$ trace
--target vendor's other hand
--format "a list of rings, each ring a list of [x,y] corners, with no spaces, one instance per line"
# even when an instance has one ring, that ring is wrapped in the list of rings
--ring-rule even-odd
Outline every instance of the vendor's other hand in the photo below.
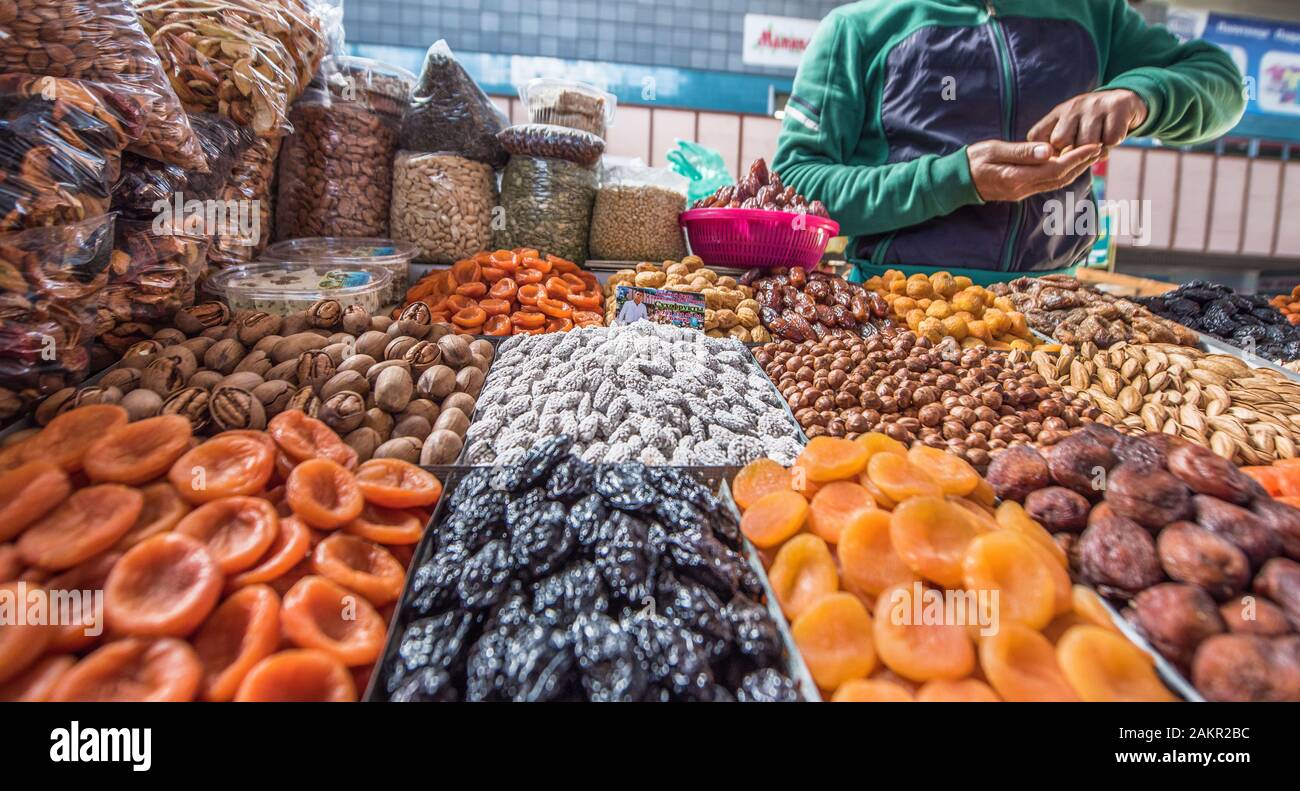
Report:
[[[1098,143],[1109,149],[1122,143],[1132,131],[1140,127],[1147,119],[1148,109],[1144,101],[1132,90],[1116,89],[1079,95],[1057,106],[1032,128],[1028,136],[1028,141],[1050,143],[1058,152],[1074,147]]]
[[[1034,195],[1061,189],[1075,181],[1100,159],[1103,152],[1102,145],[1092,144],[1076,148],[1058,157],[1053,157],[1051,145],[1040,142],[1016,143],[992,140],[973,144],[967,150],[973,182],[981,198],[986,202],[1019,201]]]

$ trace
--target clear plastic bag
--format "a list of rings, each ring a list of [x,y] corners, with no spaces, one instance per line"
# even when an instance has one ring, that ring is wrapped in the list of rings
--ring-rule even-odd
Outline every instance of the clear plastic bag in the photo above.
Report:
[[[288,120],[288,106],[302,93],[316,72],[328,42],[315,4],[300,0],[135,0],[140,19],[162,62],[163,68],[186,109],[192,112],[217,112],[253,129],[260,137],[278,137],[293,131]]]
[[[605,170],[596,196],[591,226],[590,251],[593,258],[604,260],[651,262],[680,260],[687,254],[678,216],[686,209],[688,181],[670,170],[635,166],[619,166]]]
[[[509,123],[507,117],[484,93],[455,58],[445,41],[440,40],[429,48],[410,105],[402,119],[400,143],[402,149],[417,152],[442,152],[486,163],[498,169],[506,162],[507,154],[496,135]]]
[[[257,138],[237,161],[219,198],[227,208],[226,227],[215,229],[209,228],[212,238],[207,257],[210,265],[219,268],[237,265],[255,260],[268,245],[272,231],[275,163],[280,146],[280,138]],[[232,219],[229,210],[233,205],[237,215]]]
[[[98,299],[107,279],[113,239],[114,215],[104,215],[80,222],[0,234],[0,386],[34,399],[80,381],[88,374]]]
[[[119,342],[124,340],[121,326],[135,323],[150,325],[165,322],[177,311],[194,303],[197,283],[205,269],[209,237],[201,233],[187,233],[182,223],[167,224],[155,221],[135,221],[118,219],[107,284],[101,294],[96,325],[96,336],[115,336]],[[151,336],[153,327],[141,328]]]
[[[547,78],[536,78],[520,87],[519,96],[529,116],[530,123],[556,125],[583,131],[605,138],[608,127],[613,125],[617,101],[614,95],[586,83]]]
[[[138,128],[137,107],[121,99],[116,91],[97,83],[24,74],[0,74],[0,232],[79,221],[108,212],[112,186],[118,176],[121,152]]]
[[[8,0],[0,5],[0,72],[20,72],[93,81],[121,88],[121,95],[137,105],[144,122],[139,137],[130,144],[129,151],[191,170],[203,170],[208,166],[176,94],[163,71],[162,65],[142,27],[130,0]]]
[[[312,89],[291,108],[290,119],[295,131],[285,141],[279,159],[276,238],[283,239],[330,235],[350,237],[380,237],[389,235],[389,213],[392,197],[393,159],[397,149],[399,118],[374,108],[405,103],[415,76],[403,70],[363,59],[347,58],[324,67],[333,76],[321,80],[329,89]]]
[[[593,133],[551,124],[522,124],[506,128],[497,136],[511,156],[529,156],[562,159],[590,167],[598,162],[605,149],[605,141]]]
[[[419,260],[438,263],[454,263],[488,248],[492,240],[493,209],[497,203],[496,177],[491,165],[449,154],[430,154],[402,151],[395,158],[391,222],[393,239],[414,243],[420,250]]]
[[[500,249],[531,248],[578,263],[587,261],[591,215],[596,192],[597,178],[594,170],[566,160],[531,157],[511,157],[502,177],[501,202],[504,226],[493,233],[493,247]]]
[[[114,210],[130,217],[154,216],[158,201],[171,201],[178,192],[187,200],[214,200],[223,188],[236,161],[254,141],[252,130],[217,114],[203,113],[190,116],[190,124],[209,163],[208,172],[202,173],[129,154],[123,156],[120,179],[113,189],[112,205]]]

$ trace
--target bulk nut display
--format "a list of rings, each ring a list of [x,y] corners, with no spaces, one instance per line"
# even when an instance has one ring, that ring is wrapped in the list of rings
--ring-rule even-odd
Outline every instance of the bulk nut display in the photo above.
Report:
[[[882,297],[866,290],[862,285],[850,283],[838,276],[820,272],[807,273],[804,269],[779,267],[771,269],[752,269],[742,277],[740,283],[753,289],[754,299],[759,303],[759,317],[764,327],[777,339],[789,339],[797,342],[838,337],[860,337],[864,325],[888,315],[888,305]]]
[[[421,259],[433,262],[450,263],[469,257],[488,247],[491,241],[493,210],[497,202],[495,175],[490,165],[452,155],[399,152],[394,163],[391,218],[392,237],[419,246]]]
[[[966,347],[987,343],[1000,350],[1020,349],[1028,351],[1040,345],[1030,329],[1025,315],[1017,311],[1010,298],[997,296],[963,276],[955,277],[943,270],[930,275],[918,274],[908,277],[895,270],[888,270],[882,276],[872,277],[864,284],[867,289],[881,296],[890,306],[888,317],[936,343],[946,337],[954,338]]]
[[[856,441],[822,436],[811,440],[791,469],[764,458],[744,467],[731,482],[731,493],[742,512],[741,531],[759,549],[775,599],[791,622],[792,638],[816,683],[830,701],[887,702],[1156,701],[1173,701],[1148,654],[1122,637],[1096,593],[1070,581],[1066,554],[1048,532],[1016,502],[996,503],[993,488],[970,465],[948,453],[918,444],[909,449],[882,434],[865,434]],[[971,597],[978,591],[996,591],[1000,616],[997,628],[981,630],[970,620],[898,618],[896,608],[923,605],[912,597],[940,592]]]
[[[953,452],[977,468],[984,469],[996,453],[1014,445],[1031,443],[1052,444],[1085,420],[1100,419],[1103,413],[1080,396],[1070,397],[1055,383],[1036,372],[1021,351],[1006,354],[983,347],[964,349],[950,337],[937,345],[906,330],[888,330],[866,339],[835,338],[822,342],[777,341],[755,350],[755,357],[784,397],[808,436],[855,437],[878,431],[908,446],[916,443]]]
[[[597,176],[592,169],[566,160],[516,156],[510,159],[502,176],[500,201],[504,222],[503,227],[493,229],[492,246],[501,249],[535,248],[580,264],[587,260],[591,217],[596,192]]]
[[[460,452],[464,434],[495,350],[490,342],[455,335],[449,326],[433,323],[426,309],[406,312],[396,320],[363,315],[357,305],[346,309],[333,300],[320,300],[309,309],[284,316],[258,312],[231,312],[223,303],[204,303],[183,309],[174,316],[175,326],[127,349],[117,368],[107,373],[99,385],[57,391],[36,410],[35,418],[42,426],[67,411],[88,403],[120,403],[133,421],[170,413],[187,417],[198,435],[234,429],[262,429],[277,415],[295,408],[320,420],[339,434],[361,459],[392,457],[415,463],[424,455],[428,464],[451,463]]]
[[[820,200],[809,201],[792,187],[785,186],[777,173],[770,171],[764,159],[760,158],[753,162],[748,173],[738,184],[721,187],[712,195],[695,202],[691,209],[714,208],[738,208],[805,213],[828,219],[830,214]]]
[[[605,141],[600,137],[590,133],[556,125],[538,124],[523,124],[509,127],[499,133],[498,138],[510,156],[523,156],[561,159],[588,167],[594,166],[599,160],[605,149]]]
[[[792,461],[799,449],[798,431],[783,406],[779,395],[759,372],[745,347],[734,341],[708,338],[695,331],[643,322],[624,327],[584,329],[570,333],[517,338],[503,343],[480,399],[474,423],[466,435],[466,447],[461,464],[517,464],[535,444],[557,434],[575,438],[574,452],[591,463],[615,463],[638,460],[651,465],[719,465],[743,463],[764,455]]]
[[[1073,434],[1042,454],[1025,447],[1000,455],[989,469],[989,480],[1001,498],[1019,502],[1067,547],[1073,572],[1119,605],[1128,604],[1125,616],[1152,646],[1184,674],[1207,699],[1218,701],[1300,701],[1300,655],[1284,646],[1295,643],[1300,611],[1300,510],[1272,499],[1258,482],[1206,448],[1167,434],[1124,435],[1095,423]]]
[[[708,336],[718,338],[729,337],[746,343],[770,341],[772,337],[760,323],[758,313],[759,307],[749,286],[741,286],[735,278],[723,275],[703,266],[703,260],[696,256],[688,256],[679,261],[666,260],[663,264],[644,262],[637,265],[635,269],[621,270],[606,280],[605,288],[606,324],[612,324],[617,313],[617,288],[621,285],[649,288],[658,288],[700,294],[705,298],[705,331]]]
[[[597,192],[593,210],[590,238],[590,254],[595,259],[621,261],[678,261],[686,256],[686,249],[678,215],[685,209],[685,194],[670,188],[648,184],[603,183]]]
[[[1252,368],[1233,356],[1207,354],[1195,349],[1173,345],[1120,343],[1103,352],[1092,344],[1063,347],[1059,353],[1035,352],[1030,360],[1040,374],[1097,407],[1122,433],[1161,432],[1187,439],[1237,463],[1256,465],[1294,457],[1300,440],[1300,385],[1273,370]]]
[[[1143,343],[1168,343],[1186,346],[1197,346],[1199,341],[1195,333],[1176,323],[1160,317],[1134,302],[1095,290],[1068,276],[1049,275],[1042,277],[1028,277],[993,285],[989,289],[995,296],[1008,298],[1016,310],[1025,314],[1031,329],[1050,335],[1061,343],[1078,345],[1089,341],[1102,349],[1120,342]]]
[[[1160,296],[1135,300],[1158,315],[1267,359],[1286,362],[1300,359],[1300,329],[1295,326],[1298,320],[1291,320],[1263,295],[1242,296],[1228,287],[1203,281],[1194,281]]]

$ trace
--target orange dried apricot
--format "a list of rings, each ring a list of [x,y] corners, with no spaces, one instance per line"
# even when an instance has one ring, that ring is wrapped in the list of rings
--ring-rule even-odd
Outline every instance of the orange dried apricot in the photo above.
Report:
[[[832,702],[867,703],[891,703],[912,702],[916,700],[907,689],[891,681],[858,679],[847,682],[836,690],[831,699]]]
[[[140,489],[143,499],[143,505],[140,513],[132,527],[114,544],[113,549],[124,551],[154,535],[172,530],[186,514],[190,512],[191,507],[168,481],[161,481]]]
[[[869,458],[879,453],[890,453],[901,456],[906,456],[908,452],[907,447],[902,443],[880,432],[871,432],[860,436],[854,441],[866,448]]]
[[[965,497],[975,491],[981,479],[979,473],[964,459],[945,451],[919,444],[912,447],[908,452],[908,458],[914,466],[922,470],[940,486],[946,494],[961,497]]]
[[[951,703],[970,702],[1001,702],[995,691],[985,683],[976,679],[947,680],[935,679],[925,683],[916,694],[917,702],[947,702]]]
[[[911,569],[923,578],[948,587],[958,587],[963,581],[963,562],[970,544],[978,534],[978,530],[961,508],[942,498],[926,496],[910,499],[896,507],[891,516],[890,539],[895,551]]]
[[[539,311],[537,312],[530,312],[521,310],[511,314],[511,321],[517,331],[521,329],[528,330],[541,330],[545,325],[547,317]]]
[[[373,606],[364,598],[323,577],[311,575],[301,579],[284,595],[281,615],[284,632],[296,646],[324,651],[349,666],[368,664],[376,660],[383,648],[387,626]]]
[[[316,546],[312,554],[313,568],[317,573],[364,596],[377,607],[393,602],[400,596],[405,580],[405,567],[389,552],[379,545],[346,533],[339,533],[327,537]]]
[[[367,502],[390,508],[404,508],[430,506],[436,503],[442,492],[442,485],[434,475],[409,462],[391,458],[381,458],[364,462],[356,471],[356,482]]]
[[[513,278],[509,277],[504,277],[493,284],[489,292],[489,296],[493,299],[504,301],[508,303],[514,301],[518,292],[519,286]]]
[[[1056,655],[1061,671],[1072,687],[1085,702],[1172,702],[1176,699],[1159,679],[1152,658],[1118,634],[1099,627],[1083,625],[1071,629],[1062,636],[1056,647]]]
[[[70,568],[108,549],[133,526],[143,507],[143,496],[137,490],[117,484],[102,484],[78,490],[60,504],[55,509],[32,525],[17,539],[16,546],[21,556],[28,564],[52,570],[60,570]]]
[[[1118,632],[1117,628],[1109,612],[1096,592],[1084,585],[1073,585],[1071,593],[1071,603],[1073,613],[1086,622],[1092,625]]]
[[[280,413],[269,422],[267,431],[282,451],[295,463],[314,458],[327,458],[349,469],[355,468],[357,461],[356,453],[326,424],[308,416],[300,410],[292,410]]]
[[[359,517],[364,507],[365,501],[355,476],[340,465],[327,459],[313,459],[302,462],[294,468],[286,483],[286,500],[295,514],[311,527],[322,529],[336,529]]]
[[[240,686],[235,698],[239,702],[353,702],[357,700],[357,690],[351,675],[343,664],[325,652],[314,650],[285,650],[266,658],[250,669]]]
[[[1023,624],[1015,622],[1004,622],[996,633],[981,639],[979,649],[980,663],[984,673],[993,688],[1004,700],[1012,702],[1075,702],[1079,699],[1059,667],[1054,647],[1042,634]]]
[[[311,549],[311,531],[301,520],[293,516],[279,519],[278,529],[272,544],[268,547],[255,566],[231,578],[228,583],[228,588],[237,588],[254,584],[272,582],[286,573],[306,557]]]
[[[200,625],[217,604],[222,588],[222,577],[216,563],[203,544],[188,536],[172,532],[158,535],[144,541],[126,552],[110,571],[104,586],[104,612],[107,625],[115,634],[184,637]]]
[[[809,479],[815,483],[823,483],[851,478],[861,473],[867,464],[868,452],[864,446],[846,439],[826,436],[812,438],[800,455],[801,466],[807,472]]]
[[[848,681],[866,678],[876,666],[876,657],[873,645],[871,618],[863,604],[853,595],[846,593],[824,594],[801,612],[791,625],[792,636],[817,685],[824,690],[835,690]]]
[[[66,622],[61,619],[59,626],[53,627],[54,632],[48,649],[54,652],[81,652],[95,644],[102,634],[104,625],[93,608],[88,612],[78,606],[66,613],[72,617]],[[44,585],[49,591],[102,591],[109,574],[121,556],[120,552],[108,551],[47,580]]]
[[[873,621],[873,635],[876,651],[882,662],[892,671],[909,680],[920,682],[936,679],[956,680],[969,676],[976,667],[975,650],[966,625],[930,622],[925,616],[925,602],[914,602],[916,586],[899,585],[889,588],[877,597]],[[931,591],[931,595],[943,596],[940,591]],[[921,616],[918,622],[918,609]]]
[[[194,637],[193,646],[203,667],[201,695],[204,700],[221,702],[233,700],[243,680],[254,665],[275,652],[280,642],[280,598],[269,586],[251,585],[242,588],[230,596],[213,612]]]
[[[126,410],[117,405],[98,404],[83,406],[58,415],[45,426],[40,433],[24,444],[23,460],[37,460],[50,462],[70,473],[82,470],[84,457],[89,447],[101,439],[108,432],[117,427],[127,424],[129,419]]]
[[[832,544],[837,544],[844,530],[869,518],[872,514],[881,513],[875,506],[874,500],[864,487],[852,481],[837,481],[828,484],[819,490],[810,503],[807,523],[810,531]]]
[[[1011,531],[1000,531],[979,536],[970,542],[963,564],[963,579],[965,587],[972,591],[998,591],[999,618],[1003,622],[1016,621],[1041,630],[1051,621],[1056,611],[1056,584],[1053,577],[1053,570],[1063,576],[1065,572],[1036,550],[1029,540]],[[1069,580],[1065,577],[1068,600]]]
[[[481,282],[477,282],[463,283],[457,286],[455,293],[459,295],[468,297],[472,299],[477,299],[486,295],[488,291],[487,283]]]
[[[14,545],[10,544],[0,544],[0,583],[18,579],[26,567]]]
[[[30,703],[53,701],[53,692],[62,676],[76,663],[76,658],[69,655],[46,655],[22,673],[6,682],[0,684],[0,702],[25,702]]]
[[[192,647],[182,640],[171,638],[128,638],[106,644],[83,659],[62,675],[51,693],[52,700],[83,702],[184,702],[193,700],[198,690],[202,676],[202,666]]]
[[[865,470],[857,479],[860,485],[864,487],[872,497],[878,508],[887,511],[891,511],[897,506],[897,502],[884,493],[870,478]]]
[[[45,461],[32,461],[0,475],[0,543],[16,536],[67,498],[72,488],[67,475],[60,467]]]
[[[779,550],[768,573],[769,580],[783,612],[791,619],[796,618],[819,599],[839,589],[839,580],[834,559],[825,541],[815,535],[803,534],[790,539]]]
[[[427,514],[417,509],[404,510],[390,509],[368,503],[359,517],[343,527],[343,532],[383,545],[410,545],[418,542],[428,521]]]
[[[1064,567],[1068,567],[1068,560],[1063,549],[1052,537],[1050,533],[1036,521],[1032,519],[1020,504],[1013,501],[1005,501],[996,510],[996,520],[998,527],[1021,535],[1029,539],[1049,553],[1057,563]]]
[[[867,474],[871,481],[892,501],[898,503],[917,497],[941,497],[944,493],[942,489],[926,472],[910,462],[908,458],[891,453],[876,453],[867,464]]]
[[[22,673],[42,655],[55,635],[54,630],[46,626],[32,623],[22,620],[6,618],[0,621],[0,683],[4,683]],[[19,581],[0,583],[0,593],[7,599],[22,603]]]
[[[792,489],[791,472],[772,459],[762,458],[750,463],[740,470],[731,483],[732,496],[742,511],[748,510],[758,499],[771,492]]]
[[[257,494],[267,485],[275,468],[275,456],[264,443],[239,435],[219,435],[185,453],[172,466],[167,477],[184,499],[196,505],[225,497]]]
[[[139,485],[155,479],[167,471],[177,459],[189,449],[192,436],[192,428],[189,419],[179,415],[162,415],[116,427],[88,448],[83,465],[87,476],[93,481]]]
[[[770,548],[778,546],[802,529],[808,513],[808,502],[802,495],[791,490],[780,490],[760,497],[742,516],[740,527],[745,536],[759,548]]]
[[[845,528],[840,537],[837,551],[843,583],[846,589],[860,595],[874,597],[889,587],[899,584],[908,584],[919,579],[894,549],[890,536],[891,516],[887,511],[875,510],[858,522]]]
[[[493,315],[483,324],[483,334],[493,336],[505,336],[511,334],[513,326],[508,315]]]
[[[229,497],[204,504],[183,518],[173,532],[192,537],[205,545],[223,574],[228,575],[243,571],[254,566],[272,544],[279,530],[279,518],[273,504],[259,497]]]

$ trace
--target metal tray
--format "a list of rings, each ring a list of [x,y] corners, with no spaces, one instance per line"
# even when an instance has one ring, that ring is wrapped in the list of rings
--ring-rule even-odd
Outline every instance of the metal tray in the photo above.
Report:
[[[1300,382],[1300,373],[1291,371],[1265,358],[1247,352],[1204,333],[1197,332],[1204,352],[1227,355],[1239,359],[1252,368],[1271,370],[1284,376],[1294,382]]]
[[[1098,597],[1107,611],[1116,627],[1126,639],[1153,658],[1158,675],[1169,689],[1188,702],[1206,702],[1204,698],[1176,667],[1155,649],[1140,631],[1135,628],[1122,614],[1112,601],[1095,590],[1088,586]]]
[[[394,659],[398,650],[403,629],[407,624],[404,616],[413,597],[411,586],[414,571],[431,558],[435,549],[434,544],[435,527],[442,519],[451,495],[463,479],[473,468],[446,465],[424,467],[439,476],[444,486],[444,491],[414,552],[407,570],[407,577],[389,626],[384,649],[376,663],[362,700],[368,702],[388,702],[388,693],[381,687],[385,669]],[[821,701],[820,693],[795,645],[788,623],[781,612],[755,549],[745,540],[744,545],[746,559],[759,576],[764,590],[765,604],[778,627],[786,652],[786,674],[795,681],[804,697],[810,701]],[[729,489],[729,481],[736,471],[731,467],[706,467],[680,468],[712,488],[738,521],[739,515]]]

